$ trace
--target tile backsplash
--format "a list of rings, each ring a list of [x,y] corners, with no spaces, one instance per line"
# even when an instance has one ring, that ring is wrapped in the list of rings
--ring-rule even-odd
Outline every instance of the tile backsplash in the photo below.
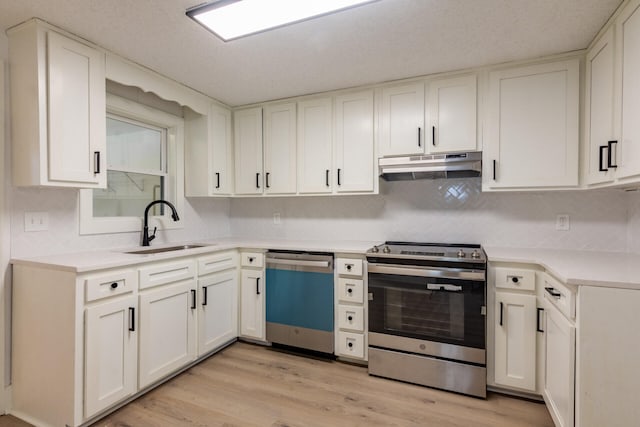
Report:
[[[360,196],[236,199],[231,200],[230,219],[232,236],[243,237],[303,239],[394,240],[480,243],[486,246],[533,247],[617,251],[627,251],[628,194],[618,190],[482,193],[479,179],[382,182],[379,196]],[[557,214],[569,214],[571,228],[567,231],[556,231],[555,224]],[[273,213],[280,213],[281,225],[274,224]]]

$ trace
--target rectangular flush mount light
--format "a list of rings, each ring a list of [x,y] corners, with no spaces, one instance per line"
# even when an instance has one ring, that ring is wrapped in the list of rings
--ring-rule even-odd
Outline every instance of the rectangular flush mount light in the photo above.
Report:
[[[189,9],[186,14],[207,28],[223,40],[227,41],[305,20],[335,12],[378,0],[219,0]]]

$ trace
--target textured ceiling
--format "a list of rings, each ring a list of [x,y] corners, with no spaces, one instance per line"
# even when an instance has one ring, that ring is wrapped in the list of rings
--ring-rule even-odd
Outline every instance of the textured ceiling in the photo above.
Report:
[[[45,20],[232,106],[452,70],[570,51],[585,48],[622,1],[612,0],[386,0],[268,32],[224,43],[184,15],[186,9],[203,1],[199,0],[0,0],[0,28],[4,30],[34,16]]]

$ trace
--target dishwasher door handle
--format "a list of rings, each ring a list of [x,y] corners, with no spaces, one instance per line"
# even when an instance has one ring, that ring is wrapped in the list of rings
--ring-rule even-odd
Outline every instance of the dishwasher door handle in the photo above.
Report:
[[[327,268],[331,265],[329,261],[322,261],[300,260],[289,259],[273,258],[267,258],[266,260],[267,264],[284,265],[298,266],[315,267]]]

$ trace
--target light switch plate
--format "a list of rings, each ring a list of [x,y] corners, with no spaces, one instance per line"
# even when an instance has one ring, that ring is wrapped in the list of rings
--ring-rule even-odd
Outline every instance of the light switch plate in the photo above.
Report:
[[[48,212],[25,212],[24,217],[24,222],[25,232],[42,231],[48,230],[49,222]]]

